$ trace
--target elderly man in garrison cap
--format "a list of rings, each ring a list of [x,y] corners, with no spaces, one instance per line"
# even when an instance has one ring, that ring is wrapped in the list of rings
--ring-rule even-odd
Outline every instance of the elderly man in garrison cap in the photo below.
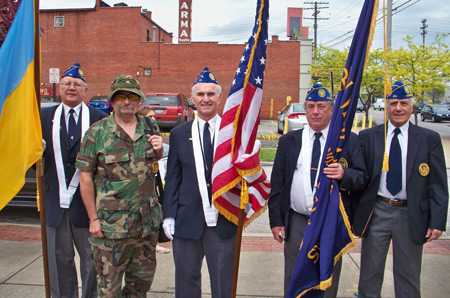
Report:
[[[362,194],[354,218],[354,232],[362,237],[361,264],[359,286],[359,297],[380,297],[387,253],[392,239],[393,249],[395,297],[420,297],[420,278],[423,244],[438,239],[446,225],[448,205],[448,190],[446,168],[442,144],[439,134],[433,131],[413,125],[409,121],[413,108],[412,96],[409,90],[400,80],[393,84],[391,95],[387,96],[386,109],[389,120],[386,124],[359,132],[359,137],[370,180],[368,187]],[[383,158],[385,147],[388,154],[389,171],[382,171]]]
[[[166,235],[173,240],[173,248],[175,267],[175,297],[201,298],[201,267],[205,256],[210,278],[212,297],[229,298],[231,294],[236,233],[236,226],[218,213],[211,201],[212,197],[211,176],[215,146],[221,119],[217,113],[221,97],[221,87],[212,73],[206,66],[195,81],[192,88],[192,97],[197,109],[198,117],[194,120],[172,129],[170,136],[170,145],[164,203],[163,207],[164,221],[163,225]]]
[[[144,297],[151,286],[156,268],[155,248],[157,243],[159,229],[162,219],[161,210],[155,190],[155,175],[158,171],[158,160],[163,156],[162,139],[159,135],[159,129],[154,121],[147,121],[141,116],[136,115],[141,99],[145,98],[136,79],[129,75],[119,75],[112,80],[110,98],[114,111],[110,116],[92,125],[83,138],[76,165],[81,172],[80,177],[81,194],[90,220],[89,230],[92,235],[89,240],[92,244],[94,256],[94,265],[97,271],[98,294],[103,297]],[[126,282],[122,289],[123,276]]]
[[[329,91],[318,82],[309,90],[305,103],[306,116],[308,124],[302,129],[293,131],[280,138],[271,176],[271,191],[268,204],[270,224],[274,239],[281,243],[285,240],[284,249],[285,264],[284,291],[286,296],[290,280],[296,263],[300,245],[308,223],[313,203],[313,196],[317,185],[318,169],[324,148],[334,105]],[[340,181],[340,190],[342,200],[350,221],[352,220],[352,203],[349,197],[350,192],[361,190],[365,187],[368,180],[356,134],[351,133],[345,150],[339,163],[332,163],[322,171],[327,177]],[[340,259],[333,272],[332,286],[325,291],[324,297],[336,297],[337,295],[342,259]]]
[[[91,124],[108,115],[83,103],[87,88],[85,77],[79,63],[75,63],[62,76],[59,88],[62,103],[57,106],[41,109],[41,119],[43,136],[46,146],[44,153],[44,190],[46,223],[51,295],[53,297],[79,297],[76,269],[74,258],[74,244],[80,257],[80,269],[82,285],[82,297],[93,297],[97,296],[95,278],[96,274],[92,262],[92,251],[88,241],[89,233],[89,220],[80,195],[79,186],[79,172],[75,168],[76,156],[79,150],[82,137]]]

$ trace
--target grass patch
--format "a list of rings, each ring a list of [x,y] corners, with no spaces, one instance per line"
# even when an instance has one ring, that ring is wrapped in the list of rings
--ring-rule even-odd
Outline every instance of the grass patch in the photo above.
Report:
[[[276,150],[276,148],[261,148],[259,153],[260,161],[264,161],[273,162],[275,158]]]

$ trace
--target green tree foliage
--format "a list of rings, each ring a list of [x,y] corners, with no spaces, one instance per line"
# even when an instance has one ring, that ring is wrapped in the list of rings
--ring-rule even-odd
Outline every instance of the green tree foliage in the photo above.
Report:
[[[442,40],[447,34],[440,36],[438,35],[432,44],[428,45],[418,45],[414,44],[411,36],[406,37],[407,46],[389,52],[387,57],[390,70],[389,74],[391,81],[402,80],[410,89],[414,96],[418,100],[428,100],[428,97],[433,97],[443,96],[447,84],[450,80],[450,48]],[[319,46],[316,51],[314,63],[311,68],[311,72],[313,77],[313,81],[320,81],[326,88],[330,88],[330,73],[333,72],[334,97],[336,95],[348,53],[348,49],[342,50],[335,49]],[[367,101],[372,103],[375,98],[380,97],[384,97],[384,64],[383,49],[375,49],[370,52],[363,78],[360,91],[363,104]]]
[[[446,87],[446,83],[450,80],[450,71],[449,67],[450,59],[450,51],[448,45],[442,42],[442,36],[438,35],[435,40],[431,45],[418,45],[414,44],[410,36],[406,36],[407,47],[392,51],[388,55],[388,62],[391,69],[390,76],[395,80],[402,80],[405,84],[410,86],[411,91],[416,99],[423,100],[427,98],[426,94],[442,94]]]
[[[315,58],[311,70],[313,82],[321,82],[323,86],[327,88],[331,91],[331,78],[330,74],[333,73],[333,95],[336,96],[336,95],[345,65],[348,54],[348,48],[343,51],[336,49],[328,48],[321,45],[316,49]]]

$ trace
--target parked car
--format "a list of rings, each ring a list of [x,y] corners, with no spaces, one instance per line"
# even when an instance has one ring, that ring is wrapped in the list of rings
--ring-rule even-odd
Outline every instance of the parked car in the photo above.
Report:
[[[384,110],[384,98],[378,98],[373,105],[374,110]]]
[[[417,102],[414,106],[414,108],[417,113],[421,113],[422,110],[425,105],[425,104],[422,100],[421,102]]]
[[[142,101],[141,106],[147,106],[153,108],[155,112],[156,116],[156,122],[160,128],[172,128],[177,126],[183,123],[190,121],[194,119],[194,112],[192,108],[192,104],[189,104],[186,98],[183,94],[177,93],[146,93],[146,99]]]
[[[287,122],[287,130],[288,132],[299,129],[303,128],[307,124],[306,113],[304,103],[293,103],[286,106],[280,111],[278,111],[279,116],[278,117],[278,133],[283,134],[286,120]]]
[[[364,112],[364,104],[359,100],[358,99],[356,110],[356,112]]]
[[[108,95],[98,95],[92,97],[89,102],[89,106],[93,107],[102,111],[108,114],[109,114],[113,111],[113,107],[111,105],[109,100],[108,99]]]
[[[421,113],[421,120],[424,121],[428,119],[432,120],[434,122],[439,122],[443,120],[450,120],[450,109],[448,106],[444,105],[425,105],[422,110]]]

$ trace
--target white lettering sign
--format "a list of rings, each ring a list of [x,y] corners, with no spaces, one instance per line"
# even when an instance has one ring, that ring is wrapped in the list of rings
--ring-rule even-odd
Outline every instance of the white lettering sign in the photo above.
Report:
[[[181,34],[180,33],[180,37],[188,37],[188,35],[186,31],[187,30],[183,30]]]
[[[180,9],[188,9],[189,11],[189,8],[186,2],[183,2],[183,3]]]
[[[188,18],[188,12],[186,11],[181,11],[181,18]]]
[[[181,27],[188,27],[188,21],[181,21]]]

